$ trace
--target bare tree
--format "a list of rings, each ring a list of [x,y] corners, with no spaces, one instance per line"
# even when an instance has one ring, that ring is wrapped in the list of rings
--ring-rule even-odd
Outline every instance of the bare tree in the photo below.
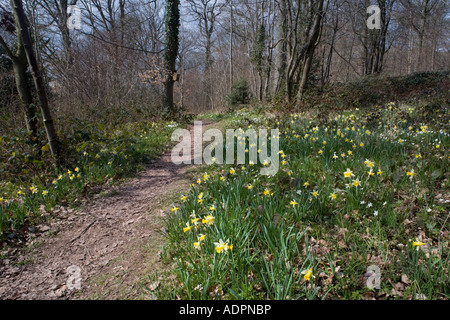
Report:
[[[318,43],[322,28],[322,20],[325,13],[324,6],[325,0],[309,0],[306,4],[300,1],[288,0],[282,0],[286,3],[288,24],[287,49],[286,84],[286,98],[288,102],[293,102],[295,88],[298,87],[297,94],[300,98],[306,86],[315,49]]]
[[[277,93],[285,82],[286,71],[287,57],[287,37],[288,33],[287,26],[287,11],[286,2],[281,0],[282,1],[277,1],[276,22],[275,52],[274,55],[275,69],[274,92]]]
[[[59,166],[61,161],[60,148],[59,142],[49,108],[46,90],[42,76],[36,59],[29,30],[29,29],[21,0],[11,0],[11,4],[17,23],[16,27],[19,29],[23,46],[31,71],[38,96],[41,111],[51,153],[53,157],[55,165]]]
[[[60,34],[66,58],[68,64],[72,63],[71,49],[72,41],[68,24],[69,19],[71,15],[69,11],[69,6],[73,6],[77,4],[78,0],[43,0],[38,3],[51,18],[49,24],[55,24]]]
[[[188,8],[191,14],[198,23],[200,33],[204,38],[204,51],[205,49],[204,68],[203,73],[206,78],[204,82],[205,90],[211,109],[213,106],[213,95],[211,81],[211,69],[213,62],[212,50],[213,40],[213,35],[215,31],[216,23],[217,19],[227,4],[225,1],[215,0],[185,0],[188,4]]]
[[[27,71],[28,65],[25,51],[19,29],[14,26],[18,24],[18,17],[16,12],[12,13],[2,6],[0,6],[1,14],[1,20],[0,27],[10,34],[16,34],[16,51],[10,47],[2,36],[0,34],[0,44],[12,62],[16,87],[24,112],[27,129],[30,134],[32,140],[39,146],[38,135],[38,120],[36,114],[36,107],[33,101],[32,89],[29,84]]]

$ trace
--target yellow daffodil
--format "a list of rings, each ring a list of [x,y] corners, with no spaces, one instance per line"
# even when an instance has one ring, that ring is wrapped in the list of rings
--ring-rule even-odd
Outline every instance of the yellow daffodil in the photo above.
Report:
[[[205,224],[212,225],[214,223],[215,219],[212,215],[207,215],[203,220],[202,218],[202,223]]]
[[[334,200],[338,197],[337,196],[335,193],[331,193],[330,196],[331,199]]]
[[[426,244],[416,239],[415,241],[412,241],[412,245],[414,248],[415,246],[418,251],[421,245],[422,246]]]
[[[194,244],[193,244],[195,249],[196,249],[200,250],[201,246],[201,242],[194,242]]]
[[[367,167],[372,168],[374,166],[374,162],[370,161],[371,160],[365,159],[367,160],[363,163],[366,164]]]
[[[355,175],[353,173],[348,167],[347,171],[344,172],[344,177],[349,178]]]
[[[416,174],[414,171],[415,170],[413,168],[412,170],[407,172],[406,175],[410,177],[411,181],[413,178]]]
[[[305,276],[303,277],[306,281],[310,281],[311,277],[315,278],[314,277],[312,274],[312,272],[313,268],[311,268],[303,271],[302,270],[302,274]]]
[[[183,228],[183,232],[186,232],[192,229],[193,226],[189,225],[189,222],[187,222],[186,225],[187,226]]]
[[[223,252],[227,252],[227,250],[233,251],[233,245],[228,245],[229,240],[225,241],[225,242],[221,239],[217,242],[214,243],[216,252],[219,253]]]
[[[292,200],[290,203],[290,205],[294,206],[298,204],[295,200]]]

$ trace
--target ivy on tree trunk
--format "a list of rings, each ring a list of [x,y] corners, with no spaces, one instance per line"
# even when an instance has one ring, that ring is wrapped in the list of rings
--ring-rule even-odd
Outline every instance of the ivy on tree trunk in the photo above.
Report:
[[[165,27],[166,27],[164,60],[165,78],[164,82],[165,92],[163,100],[163,115],[167,118],[174,118],[176,114],[176,107],[175,109],[173,94],[175,81],[174,76],[176,73],[176,60],[178,55],[179,43],[180,11],[179,13],[179,0],[166,0]]]

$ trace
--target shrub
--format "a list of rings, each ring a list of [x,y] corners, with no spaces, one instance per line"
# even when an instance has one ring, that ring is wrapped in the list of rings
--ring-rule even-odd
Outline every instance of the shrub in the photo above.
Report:
[[[241,104],[245,104],[249,103],[251,95],[249,86],[246,80],[240,80],[233,83],[231,93],[227,95],[226,99],[230,107],[233,109],[237,106]]]

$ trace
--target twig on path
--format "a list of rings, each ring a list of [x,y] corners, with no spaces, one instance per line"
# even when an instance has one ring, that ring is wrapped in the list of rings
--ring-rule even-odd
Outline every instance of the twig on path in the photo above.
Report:
[[[97,221],[97,219],[96,219],[92,221],[89,225],[84,228],[82,232],[70,241],[70,243],[72,243],[78,239]]]

